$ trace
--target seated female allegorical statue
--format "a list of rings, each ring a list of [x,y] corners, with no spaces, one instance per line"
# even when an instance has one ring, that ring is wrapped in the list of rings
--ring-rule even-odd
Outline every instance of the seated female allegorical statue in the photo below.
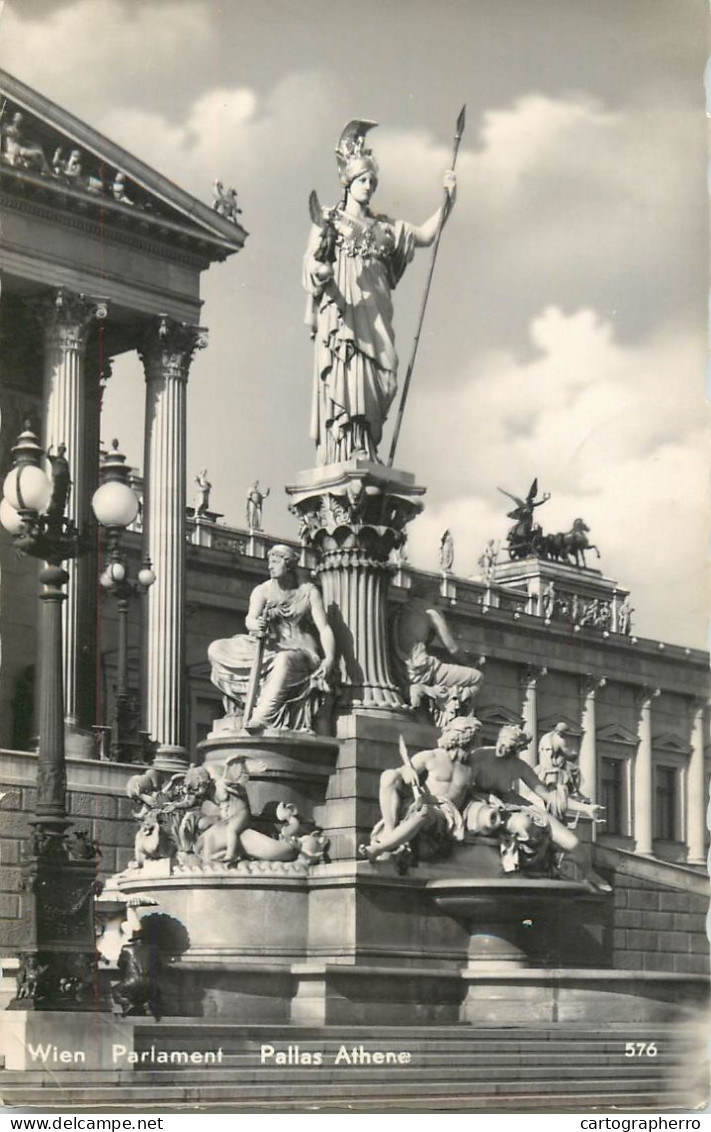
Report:
[[[267,729],[312,730],[314,702],[327,688],[326,682],[335,662],[335,638],[327,620],[320,592],[312,583],[299,584],[296,575],[297,556],[293,548],[276,544],[268,554],[269,580],[257,586],[252,592],[245,622],[249,633],[215,641],[208,648],[208,657],[212,666],[212,681],[221,691],[226,712],[237,720],[242,715],[242,727],[255,732]]]

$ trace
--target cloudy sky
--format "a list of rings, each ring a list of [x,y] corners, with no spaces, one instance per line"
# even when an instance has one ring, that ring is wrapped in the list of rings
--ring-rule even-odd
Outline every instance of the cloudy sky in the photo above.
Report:
[[[214,485],[212,503],[234,525],[242,525],[244,491],[256,475],[273,489],[265,515],[270,531],[295,536],[281,486],[314,461],[308,434],[311,358],[300,279],[311,188],[328,204],[339,196],[333,147],[346,120],[361,116],[381,123],[371,136],[382,174],[375,204],[383,211],[419,223],[437,206],[458,110],[467,104],[467,127],[458,162],[459,202],[444,235],[396,463],[428,486],[427,509],[411,528],[411,560],[434,568],[440,532],[449,526],[455,540],[455,572],[470,576],[487,538],[506,535],[506,502],[496,487],[524,495],[534,475],[553,498],[539,514],[546,530],[566,529],[581,514],[601,550],[603,571],[632,589],[638,634],[696,646],[705,644],[708,600],[706,538],[708,438],[705,402],[707,236],[703,73],[708,33],[704,0],[201,0],[6,0],[0,19],[0,65],[206,201],[215,176],[237,187],[249,238],[243,252],[208,272],[202,289],[211,344],[193,364],[189,390],[189,482],[203,465]],[[141,461],[142,375],[135,355],[117,363],[107,400],[104,440],[116,433],[134,464]],[[407,363],[430,253],[421,251],[394,295],[402,373]]]

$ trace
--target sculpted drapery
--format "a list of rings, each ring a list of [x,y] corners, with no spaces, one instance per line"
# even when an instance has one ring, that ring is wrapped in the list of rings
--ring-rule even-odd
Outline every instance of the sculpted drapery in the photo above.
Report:
[[[313,224],[306,254],[304,284],[311,295],[308,317],[314,337],[314,385],[310,434],[316,443],[319,463],[330,463],[346,459],[359,449],[374,459],[388,412],[396,393],[398,360],[393,327],[393,307],[391,293],[415,254],[415,239],[412,225],[381,216],[350,217],[341,209],[324,211],[336,233],[333,278],[323,286],[312,270],[323,230]]]
[[[455,180],[453,172],[445,174],[446,204],[419,227],[372,211],[369,205],[378,183],[377,165],[365,142],[365,134],[376,123],[354,119],[344,128],[336,150],[343,193],[339,205],[322,210],[312,193],[311,203],[312,226],[304,262],[304,285],[309,295],[306,319],[314,339],[314,382],[310,433],[316,444],[318,465],[344,461],[357,454],[375,460],[389,410],[396,393],[398,360],[394,337],[392,293],[418,248],[431,245],[454,200]]]

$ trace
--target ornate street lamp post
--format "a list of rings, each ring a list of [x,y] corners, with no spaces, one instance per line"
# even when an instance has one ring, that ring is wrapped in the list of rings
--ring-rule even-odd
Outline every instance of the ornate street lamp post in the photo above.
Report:
[[[97,1007],[93,913],[98,851],[85,832],[68,832],[71,822],[67,819],[61,609],[68,575],[61,563],[78,555],[83,548],[78,530],[64,515],[71,483],[64,445],[54,455],[46,454],[52,465],[51,482],[41,466],[45,455],[28,423],[12,450],[13,467],[4,480],[0,520],[21,552],[45,561],[38,577],[43,586],[41,595],[38,717],[37,796],[30,851],[23,861],[23,887],[27,894],[27,940],[22,949],[17,994],[10,1006],[19,1009],[64,1010],[91,1009]]]
[[[129,484],[125,457],[118,449],[118,440],[113,440],[111,450],[104,458],[101,471],[101,484],[93,496],[92,506],[97,519],[107,532],[107,564],[100,578],[101,586],[117,600],[118,632],[117,679],[110,745],[110,757],[112,761],[131,761],[136,744],[130,736],[135,727],[128,685],[127,633],[129,606],[132,597],[146,592],[156,580],[149,558],[145,558],[135,581],[129,580],[126,556],[121,549],[121,534],[137,517],[140,502]]]

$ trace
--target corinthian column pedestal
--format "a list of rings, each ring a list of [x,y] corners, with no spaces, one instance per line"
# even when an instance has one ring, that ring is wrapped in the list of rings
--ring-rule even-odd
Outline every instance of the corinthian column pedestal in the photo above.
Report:
[[[404,704],[390,665],[386,618],[386,593],[393,567],[388,562],[391,551],[404,545],[406,524],[420,512],[425,488],[416,486],[412,475],[355,456],[346,461],[317,468],[299,474],[286,489],[292,500],[290,510],[300,518],[302,544],[315,550],[319,558],[318,572],[324,603],[336,637],[340,660],[341,700],[342,707],[399,708]]]
[[[158,761],[174,769],[188,760],[184,748],[185,575],[186,517],[186,387],[190,365],[195,351],[206,344],[206,331],[162,317],[146,334],[139,352],[144,365],[146,379],[144,544],[152,560],[156,581],[146,596],[147,607],[144,664],[144,705],[146,729],[159,746]]]

